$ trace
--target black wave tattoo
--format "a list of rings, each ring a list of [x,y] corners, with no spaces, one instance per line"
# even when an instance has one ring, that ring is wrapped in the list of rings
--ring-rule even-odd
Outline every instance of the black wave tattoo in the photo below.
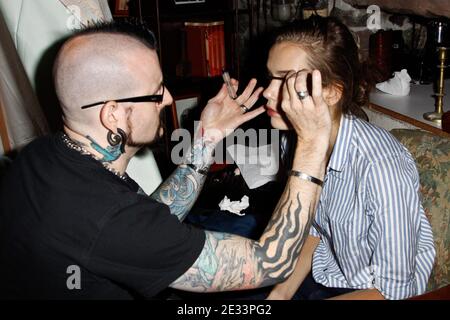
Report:
[[[310,206],[307,215],[301,213],[303,208],[298,194],[291,200],[286,194],[277,207],[273,217],[260,241],[258,242],[235,235],[207,231],[204,248],[194,264],[186,273],[170,285],[179,289],[199,292],[241,290],[272,285],[286,279],[294,270],[295,262],[306,239],[314,217],[312,206]]]
[[[312,223],[314,219],[314,215],[311,204],[308,209],[308,213],[303,220],[301,213],[303,207],[301,203],[299,194],[297,194],[294,200],[290,200],[286,195],[285,199],[279,203],[275,212],[279,216],[271,220],[264,233],[267,237],[260,242],[260,247],[255,250],[255,254],[261,262],[260,264],[261,272],[264,276],[260,286],[269,286],[285,279],[292,273],[295,266],[295,262],[308,235]],[[288,188],[288,193],[292,192]],[[273,254],[268,253],[273,251]]]

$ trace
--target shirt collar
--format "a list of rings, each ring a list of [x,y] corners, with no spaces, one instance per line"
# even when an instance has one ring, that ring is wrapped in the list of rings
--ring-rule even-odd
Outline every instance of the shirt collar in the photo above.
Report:
[[[341,172],[346,162],[348,157],[348,153],[351,141],[355,116],[351,115],[342,115],[341,118],[338,133],[334,147],[329,162],[327,171],[332,170]]]

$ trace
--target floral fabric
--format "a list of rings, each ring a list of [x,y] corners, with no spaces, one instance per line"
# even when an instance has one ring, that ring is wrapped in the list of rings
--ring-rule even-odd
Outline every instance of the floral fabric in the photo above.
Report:
[[[435,264],[428,283],[427,291],[431,291],[450,284],[450,230],[449,226],[450,218],[450,140],[421,130],[399,129],[394,129],[390,131],[411,153],[415,159],[420,176],[422,199],[424,208],[427,216],[432,226],[436,251],[436,257]]]

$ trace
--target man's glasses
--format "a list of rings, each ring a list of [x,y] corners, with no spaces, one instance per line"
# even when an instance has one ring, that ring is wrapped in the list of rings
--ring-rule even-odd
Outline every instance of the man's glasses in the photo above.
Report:
[[[128,102],[138,103],[145,102],[152,102],[161,103],[164,97],[165,87],[163,83],[162,88],[163,90],[161,94],[149,95],[133,97],[129,98],[119,99],[114,99],[102,101],[82,106],[81,109],[85,109],[93,107],[101,104],[105,104],[109,101],[115,101],[119,103]]]

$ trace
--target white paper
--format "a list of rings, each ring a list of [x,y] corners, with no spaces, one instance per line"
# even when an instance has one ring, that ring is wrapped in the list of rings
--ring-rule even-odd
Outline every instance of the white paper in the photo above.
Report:
[[[384,82],[376,84],[376,88],[383,92],[393,95],[398,96],[405,96],[409,94],[410,90],[410,84],[411,78],[408,73],[406,69],[403,69],[399,72],[394,72],[394,77]]]
[[[244,195],[240,201],[231,201],[226,195],[223,200],[219,203],[219,208],[224,211],[228,211],[235,214],[240,216],[244,216],[245,214],[246,213],[241,213],[241,211],[247,209],[249,206],[249,197]]]
[[[240,170],[241,173],[248,187],[251,189],[257,188],[271,181],[274,181],[279,168],[279,163],[278,158],[279,150],[273,145],[265,145],[258,147],[249,147],[239,144],[228,146],[227,150]]]

